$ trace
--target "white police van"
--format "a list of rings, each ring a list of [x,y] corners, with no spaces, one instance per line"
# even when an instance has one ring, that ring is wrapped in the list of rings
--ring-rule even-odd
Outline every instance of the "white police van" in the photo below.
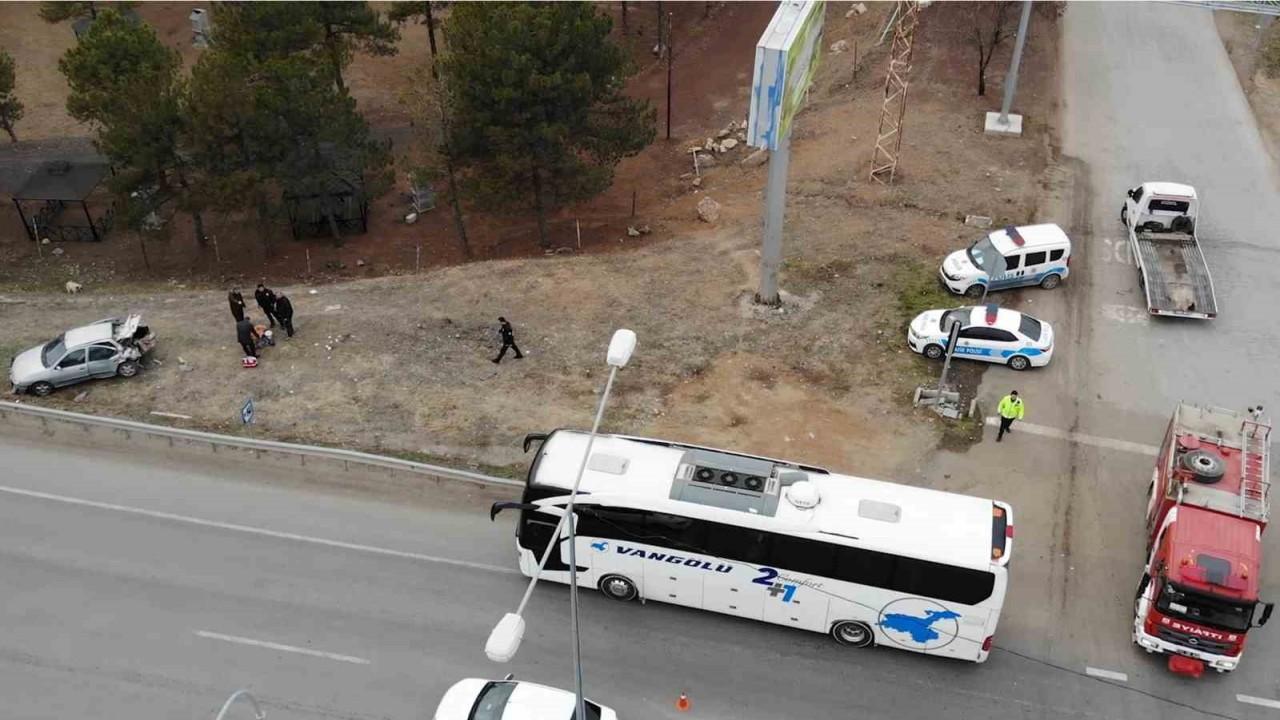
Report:
[[[931,310],[920,314],[910,323],[907,338],[910,349],[931,359],[938,359],[944,356],[952,322],[962,323],[954,356],[1009,365],[1011,369],[1020,370],[1048,365],[1052,357],[1054,334],[1050,324],[1018,311],[988,305],[955,308],[950,310]]]
[[[1056,288],[1068,275],[1071,252],[1070,239],[1057,224],[1040,224],[1020,227],[1011,226],[990,233],[966,249],[953,252],[942,263],[939,270],[942,281],[951,292],[973,298],[980,298],[986,290],[999,290],[1023,286],[1038,285],[1046,289]],[[1006,270],[992,279],[983,268],[987,263],[989,253],[1004,256]]]

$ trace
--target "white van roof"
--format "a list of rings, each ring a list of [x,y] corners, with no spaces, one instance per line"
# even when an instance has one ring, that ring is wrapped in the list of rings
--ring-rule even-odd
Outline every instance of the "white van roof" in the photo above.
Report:
[[[1151,194],[1191,198],[1196,198],[1196,190],[1192,186],[1184,184],[1169,182],[1156,182],[1143,183],[1145,187]]]
[[[1006,254],[1021,249],[1041,247],[1048,245],[1070,245],[1070,240],[1064,231],[1056,224],[1050,223],[1016,227],[1018,234],[1024,239],[1024,243],[1020,248],[1013,243],[1005,229],[1001,228],[990,233],[989,237],[993,245],[999,253]]]

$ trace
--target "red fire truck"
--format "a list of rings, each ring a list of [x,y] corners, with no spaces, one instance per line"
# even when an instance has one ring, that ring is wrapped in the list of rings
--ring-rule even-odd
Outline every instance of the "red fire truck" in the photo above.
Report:
[[[1250,628],[1265,625],[1273,610],[1273,603],[1260,603],[1258,596],[1262,533],[1268,521],[1269,460],[1268,453],[1270,425],[1255,413],[1246,415],[1223,409],[1180,404],[1174,413],[1158,455],[1152,479],[1147,514],[1147,559],[1135,601],[1134,641],[1148,652],[1168,654],[1170,671],[1199,678],[1206,666],[1223,673],[1237,668]]]

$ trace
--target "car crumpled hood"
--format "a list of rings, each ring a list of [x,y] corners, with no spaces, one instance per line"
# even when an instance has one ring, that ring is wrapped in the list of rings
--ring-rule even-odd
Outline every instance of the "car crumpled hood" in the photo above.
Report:
[[[42,346],[36,346],[25,351],[16,356],[10,369],[10,381],[15,384],[25,384],[39,379],[46,370],[42,361]]]

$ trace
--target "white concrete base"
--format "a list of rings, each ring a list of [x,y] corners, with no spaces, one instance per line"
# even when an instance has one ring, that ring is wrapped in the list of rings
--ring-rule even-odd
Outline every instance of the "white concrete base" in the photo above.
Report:
[[[1022,133],[1022,123],[1023,119],[1021,115],[1010,113],[1007,117],[1007,123],[1000,122],[1000,112],[988,112],[986,115],[984,133],[990,135],[1003,135],[1020,136]]]

